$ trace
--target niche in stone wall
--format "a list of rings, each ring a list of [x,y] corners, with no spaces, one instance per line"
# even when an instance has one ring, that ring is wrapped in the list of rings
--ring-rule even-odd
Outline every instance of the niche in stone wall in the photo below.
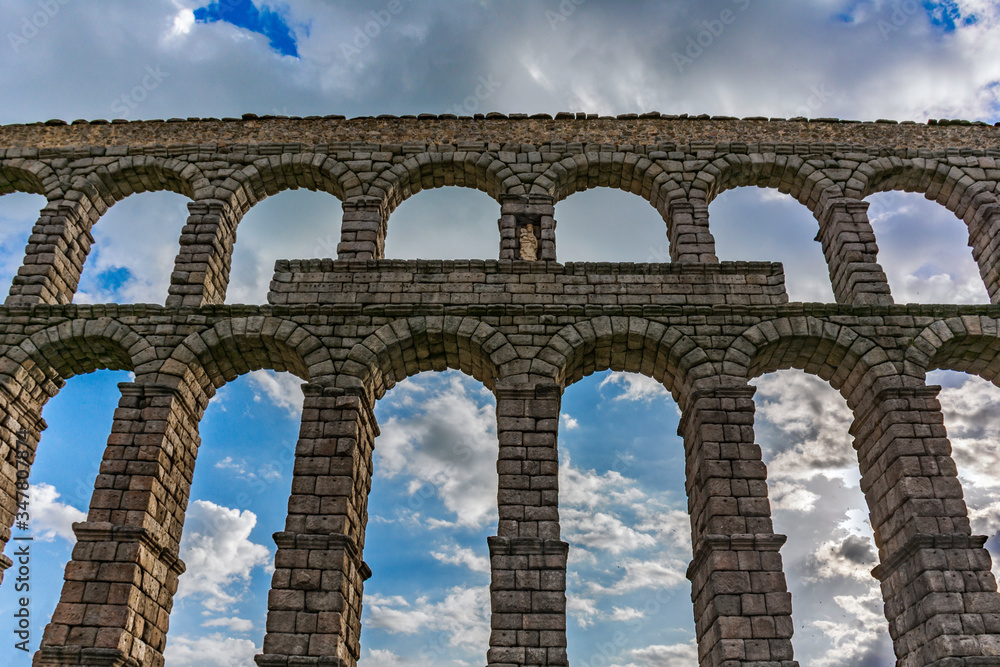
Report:
[[[483,191],[454,186],[419,192],[402,203],[389,217],[385,245],[385,258],[390,259],[498,259],[500,238],[497,220],[500,216],[500,205]]]
[[[925,199],[920,193],[886,192],[869,196],[869,215],[879,248],[879,262],[886,273],[895,304],[922,303],[989,304],[989,297],[968,243],[969,235],[967,225],[941,204]]]
[[[814,240],[818,231],[818,223],[807,208],[792,197],[777,190],[752,187],[742,187],[723,192],[710,206],[710,228],[716,242],[716,253],[721,261],[765,261],[782,263],[785,271],[785,282],[790,301],[831,303],[835,301],[828,268],[821,245]]]
[[[79,287],[73,299],[73,303],[146,303],[161,304],[165,302],[178,249],[178,240],[187,219],[189,198],[172,192],[160,191],[135,194],[114,204],[96,223],[91,231],[95,241],[84,264]]]

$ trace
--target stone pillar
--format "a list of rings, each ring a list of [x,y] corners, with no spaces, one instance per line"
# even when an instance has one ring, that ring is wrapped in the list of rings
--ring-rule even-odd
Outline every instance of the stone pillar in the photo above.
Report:
[[[33,665],[89,665],[109,667],[161,667],[173,596],[184,566],[177,556],[199,440],[198,423],[208,399],[161,385],[121,383],[122,392],[86,522],[74,524],[77,541],[67,568],[61,597],[35,656]]]
[[[754,386],[737,387],[719,387],[691,395],[677,432],[684,438],[686,455],[686,483],[692,527],[693,558],[687,574],[691,582],[701,667],[793,667],[791,597],[787,590],[779,551],[786,538],[773,532],[764,466],[759,445],[754,444]]]
[[[819,231],[815,240],[821,243],[826,258],[837,303],[851,305],[892,305],[893,301],[886,275],[877,260],[878,250],[875,235],[868,218],[869,202],[845,198],[834,198],[825,201],[820,210],[814,212],[819,224]]]
[[[188,203],[189,216],[180,236],[180,247],[172,274],[166,302],[166,306],[200,306],[224,303],[229,280],[232,254],[236,238],[237,226],[243,214],[229,202],[220,200],[204,200]]]
[[[363,395],[348,393],[339,388],[308,384],[302,386],[305,397],[300,434],[296,449],[292,488],[285,531],[273,535],[278,548],[268,605],[267,628],[262,654],[254,658],[260,667],[319,666],[354,667],[359,659],[363,584],[372,574],[362,558],[367,520],[367,500],[371,484],[373,447],[378,430],[370,401]]]
[[[676,199],[668,202],[666,218],[671,262],[685,263],[718,263],[714,237],[710,230],[708,205],[703,202]]]
[[[47,426],[40,416],[41,406],[26,398],[26,391],[14,397],[4,385],[0,385],[0,585],[3,580],[4,571],[12,565],[11,558],[2,554],[11,537],[18,508],[18,499],[24,485],[28,483],[30,468],[33,463],[41,433]]]
[[[82,198],[76,201],[70,200],[51,201],[42,211],[29,239],[23,264],[14,278],[5,305],[60,304],[70,304],[78,287],[84,263],[94,240],[90,231],[100,214],[87,199]]]
[[[520,231],[530,223],[533,227],[533,231],[538,241],[538,259],[542,261],[556,261],[556,240],[555,236],[556,222],[554,217],[555,203],[552,197],[545,195],[502,195],[500,199],[501,203],[501,217],[498,221],[500,232],[500,260],[520,260]]]
[[[379,199],[360,197],[343,202],[343,213],[341,233],[341,240],[337,248],[339,260],[360,260],[383,259],[387,226],[388,214]]]
[[[543,667],[568,664],[566,652],[566,569],[568,545],[560,540],[558,509],[558,466],[557,437],[562,388],[554,384],[539,384],[530,388],[496,388],[499,445],[498,536],[490,538],[492,629],[488,661],[490,667]]]
[[[1000,304],[1000,204],[993,201],[989,201],[977,207],[969,225],[969,242],[978,265],[992,304]]]
[[[887,388],[872,396],[851,427],[861,467],[862,482],[879,551],[880,565],[872,572],[880,581],[899,667],[1000,665],[1000,600],[983,536],[973,536],[937,397],[940,386],[913,388]]]

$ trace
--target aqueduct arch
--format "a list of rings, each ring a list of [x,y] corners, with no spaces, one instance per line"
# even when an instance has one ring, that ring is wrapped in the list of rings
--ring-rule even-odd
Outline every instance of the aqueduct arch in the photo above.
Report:
[[[985,126],[629,116],[612,119],[562,113],[557,119],[493,115],[467,118],[195,120],[179,122],[0,126],[0,193],[23,189],[49,198],[0,320],[1,539],[10,538],[15,495],[12,450],[23,427],[37,444],[43,403],[71,375],[103,367],[134,369],[137,381],[124,384],[106,461],[58,608],[34,664],[161,667],[172,595],[184,566],[177,556],[201,416],[211,392],[241,373],[263,368],[290,371],[304,380],[305,409],[285,530],[275,535],[278,555],[261,666],[324,665],[354,667],[358,658],[364,580],[371,574],[363,558],[376,402],[393,384],[419,371],[459,368],[495,392],[498,408],[499,533],[490,540],[494,634],[485,650],[490,667],[566,665],[565,543],[561,542],[556,475],[560,400],[566,386],[605,367],[641,373],[664,383],[681,408],[694,558],[689,568],[702,667],[792,667],[794,660],[790,602],[779,556],[784,537],[773,532],[764,465],[753,439],[754,376],[791,366],[822,377],[844,395],[855,414],[854,436],[880,556],[879,577],[899,666],[972,667],[1000,664],[1000,601],[981,536],[971,535],[934,388],[925,386],[925,371],[945,366],[997,380],[999,306],[898,306],[892,304],[863,197],[886,190],[920,191],[965,218],[991,299],[1000,303],[998,130]],[[70,304],[89,245],[89,229],[116,200],[151,190],[173,190],[192,199],[166,306]],[[807,206],[817,220],[838,304],[789,304],[780,264],[717,261],[708,204],[723,191],[745,185],[778,188]],[[223,306],[235,231],[245,211],[265,197],[294,187],[325,191],[344,203],[339,257],[277,261],[267,306]],[[389,261],[382,252],[388,217],[401,202],[426,188],[475,187],[498,201],[501,242],[497,261]],[[592,187],[615,187],[645,198],[665,219],[671,264],[559,264],[554,231],[561,199]],[[157,588],[114,588],[92,565],[99,561]],[[767,605],[733,604],[743,596],[764,595]],[[538,235],[533,244],[523,240],[529,223]],[[547,588],[527,587],[536,576]]]

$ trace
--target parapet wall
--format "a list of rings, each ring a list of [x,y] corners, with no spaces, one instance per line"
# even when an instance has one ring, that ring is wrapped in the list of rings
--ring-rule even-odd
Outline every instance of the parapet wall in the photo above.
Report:
[[[781,264],[767,263],[729,262],[717,264],[691,264],[571,263],[512,261],[386,261],[278,260],[267,302],[277,305],[317,304],[385,304],[491,306],[495,305],[628,306],[661,305],[781,305],[788,301]]]

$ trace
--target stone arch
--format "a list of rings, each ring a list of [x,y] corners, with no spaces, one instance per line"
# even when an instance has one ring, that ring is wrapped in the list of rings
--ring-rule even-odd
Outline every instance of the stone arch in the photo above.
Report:
[[[356,378],[358,382],[378,400],[398,382],[424,371],[443,371],[450,368],[459,370],[471,376],[492,390],[499,379],[505,378],[517,370],[518,354],[504,335],[491,326],[474,317],[444,316],[431,316],[395,320],[379,328],[352,348],[339,370],[342,374]]]
[[[795,368],[819,377],[826,381],[843,396],[852,410],[857,408],[876,382],[881,387],[902,386],[903,382],[896,365],[892,363],[884,349],[846,325],[841,325],[807,316],[794,316],[765,321],[748,329],[727,348],[723,358],[723,374],[734,377],[738,384],[777,370]]]
[[[66,200],[79,200],[84,199],[96,209],[98,215],[103,215],[112,205],[132,195],[147,192],[168,191],[183,195],[194,201],[198,192],[206,192],[211,184],[196,165],[175,159],[144,156],[130,156],[106,165],[99,165],[87,174],[78,176],[71,180]]]
[[[608,187],[636,194],[646,200],[666,218],[668,205],[672,200],[685,197],[685,190],[674,177],[680,178],[679,174],[672,175],[666,168],[645,155],[621,151],[617,152],[580,153],[556,162],[533,182],[531,192],[550,195],[558,202],[575,193],[598,187]]]
[[[198,386],[208,395],[239,376],[254,370],[267,369],[283,372],[288,371],[307,382],[315,382],[334,371],[333,362],[328,348],[318,339],[293,321],[271,316],[258,315],[247,317],[236,317],[216,322],[211,328],[191,334],[178,344],[151,381],[173,387]]]
[[[449,186],[465,187],[482,191],[498,202],[502,194],[527,194],[526,186],[507,164],[499,159],[495,154],[459,151],[455,152],[427,152],[408,156],[405,160],[381,171],[365,192],[366,196],[381,201],[387,216],[406,200],[421,191]]]
[[[922,385],[925,381],[927,372],[938,369],[960,371],[975,375],[1000,387],[1000,319],[984,316],[967,315],[935,321],[920,332],[906,350],[904,360],[904,373]]]
[[[714,160],[699,171],[692,182],[690,195],[692,199],[701,200],[708,204],[724,192],[735,188],[751,186],[774,189],[791,196],[814,212],[818,211],[825,199],[842,196],[842,189],[826,170],[841,169],[837,160],[810,160],[797,155],[779,155],[772,153],[758,154],[729,154]]]
[[[944,206],[967,224],[971,224],[977,209],[984,204],[997,202],[1000,187],[996,180],[986,180],[984,170],[1000,168],[995,158],[961,157],[939,158],[918,158],[880,157],[857,167],[852,175],[847,192],[847,196],[863,199],[873,194],[890,191],[903,191],[923,194],[926,198]]]
[[[102,369],[140,371],[156,359],[151,343],[124,324],[108,317],[90,320],[69,320],[33,333],[0,357],[0,381],[14,396],[23,391],[39,407],[56,394],[69,378]]]
[[[53,170],[47,165],[37,161],[21,159],[0,161],[0,195],[21,192],[41,195],[51,199],[62,195],[61,182]]]
[[[663,384],[677,403],[698,384],[698,379],[716,376],[716,369],[704,349],[691,338],[677,329],[668,325],[638,317],[603,316],[566,326],[553,336],[548,343],[530,362],[530,373],[548,378],[564,387],[568,386],[595,372],[609,370],[637,373],[654,379]]]
[[[217,182],[211,196],[204,198],[224,201],[242,216],[255,205],[266,198],[288,190],[303,189],[329,193],[342,202],[349,198],[363,196],[364,192],[359,176],[345,164],[324,154],[312,153],[300,153],[259,157],[250,164],[230,172]]]

